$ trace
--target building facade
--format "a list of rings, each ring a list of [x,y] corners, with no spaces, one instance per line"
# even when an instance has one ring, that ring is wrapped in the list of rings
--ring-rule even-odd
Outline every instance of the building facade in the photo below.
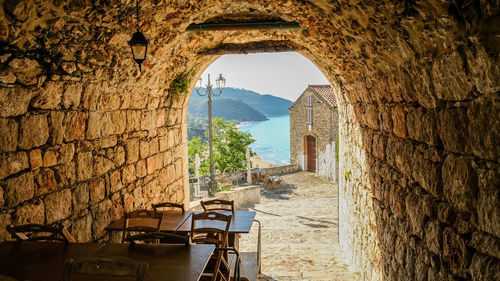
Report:
[[[301,95],[290,107],[290,160],[291,164],[298,164],[301,169],[313,172],[333,180],[337,180],[337,168],[336,143],[338,143],[338,112],[334,89],[329,85],[309,85]]]

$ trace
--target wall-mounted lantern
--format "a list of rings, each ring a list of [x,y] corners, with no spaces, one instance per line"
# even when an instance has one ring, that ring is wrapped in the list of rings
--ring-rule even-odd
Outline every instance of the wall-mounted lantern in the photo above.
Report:
[[[128,43],[131,47],[132,52],[134,60],[138,63],[139,67],[139,70],[142,71],[141,66],[144,61],[145,61],[147,52],[148,45],[148,41],[145,37],[139,30],[139,0],[136,0],[136,4],[137,26],[137,32],[134,33],[131,39]]]

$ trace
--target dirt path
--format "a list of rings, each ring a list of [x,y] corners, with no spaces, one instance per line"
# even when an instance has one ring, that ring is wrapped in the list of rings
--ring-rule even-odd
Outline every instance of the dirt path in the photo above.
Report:
[[[249,209],[257,212],[256,218],[262,222],[262,269],[263,277],[259,280],[360,280],[358,276],[350,271],[336,252],[338,248],[337,193],[337,185],[306,171],[280,177],[287,183],[279,189],[274,191],[261,189],[261,203]],[[253,227],[252,232],[248,235],[242,235],[240,243],[241,251],[255,251],[256,247],[257,227]]]

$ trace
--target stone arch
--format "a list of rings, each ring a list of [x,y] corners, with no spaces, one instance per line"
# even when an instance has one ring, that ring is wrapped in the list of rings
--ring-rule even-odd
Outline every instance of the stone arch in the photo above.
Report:
[[[209,50],[224,51],[252,47],[252,42],[271,48],[288,44],[306,54],[324,73],[327,78],[341,87],[340,98],[341,173],[340,192],[340,239],[351,250],[346,252],[347,260],[369,280],[440,279],[498,280],[500,258],[496,241],[500,238],[498,188],[499,131],[498,106],[499,76],[498,7],[494,1],[474,1],[468,6],[449,1],[394,2],[346,1],[151,1],[140,1],[144,16],[140,26],[153,46],[141,74],[130,57],[127,42],[134,30],[133,5],[116,1],[43,1],[21,0],[5,2],[0,10],[0,87],[0,206],[8,210],[0,215],[0,238],[6,239],[5,224],[31,222],[66,224],[81,241],[108,239],[104,227],[124,210],[139,208],[160,200],[187,201],[183,190],[186,180],[182,123],[186,96],[169,90],[172,81],[181,76],[198,72],[212,59],[197,53]],[[189,34],[183,31],[192,22],[234,20],[238,18],[296,20],[310,30],[299,32],[262,31]]]

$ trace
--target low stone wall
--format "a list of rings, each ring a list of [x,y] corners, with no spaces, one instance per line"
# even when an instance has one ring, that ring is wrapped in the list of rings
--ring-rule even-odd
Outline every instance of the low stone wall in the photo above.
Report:
[[[251,186],[240,187],[227,191],[219,192],[215,194],[215,198],[219,199],[228,200],[233,200],[235,205],[235,209],[243,208],[252,205],[260,203],[260,185],[249,185]],[[197,200],[190,203],[190,210],[202,210],[200,203],[201,200]]]

